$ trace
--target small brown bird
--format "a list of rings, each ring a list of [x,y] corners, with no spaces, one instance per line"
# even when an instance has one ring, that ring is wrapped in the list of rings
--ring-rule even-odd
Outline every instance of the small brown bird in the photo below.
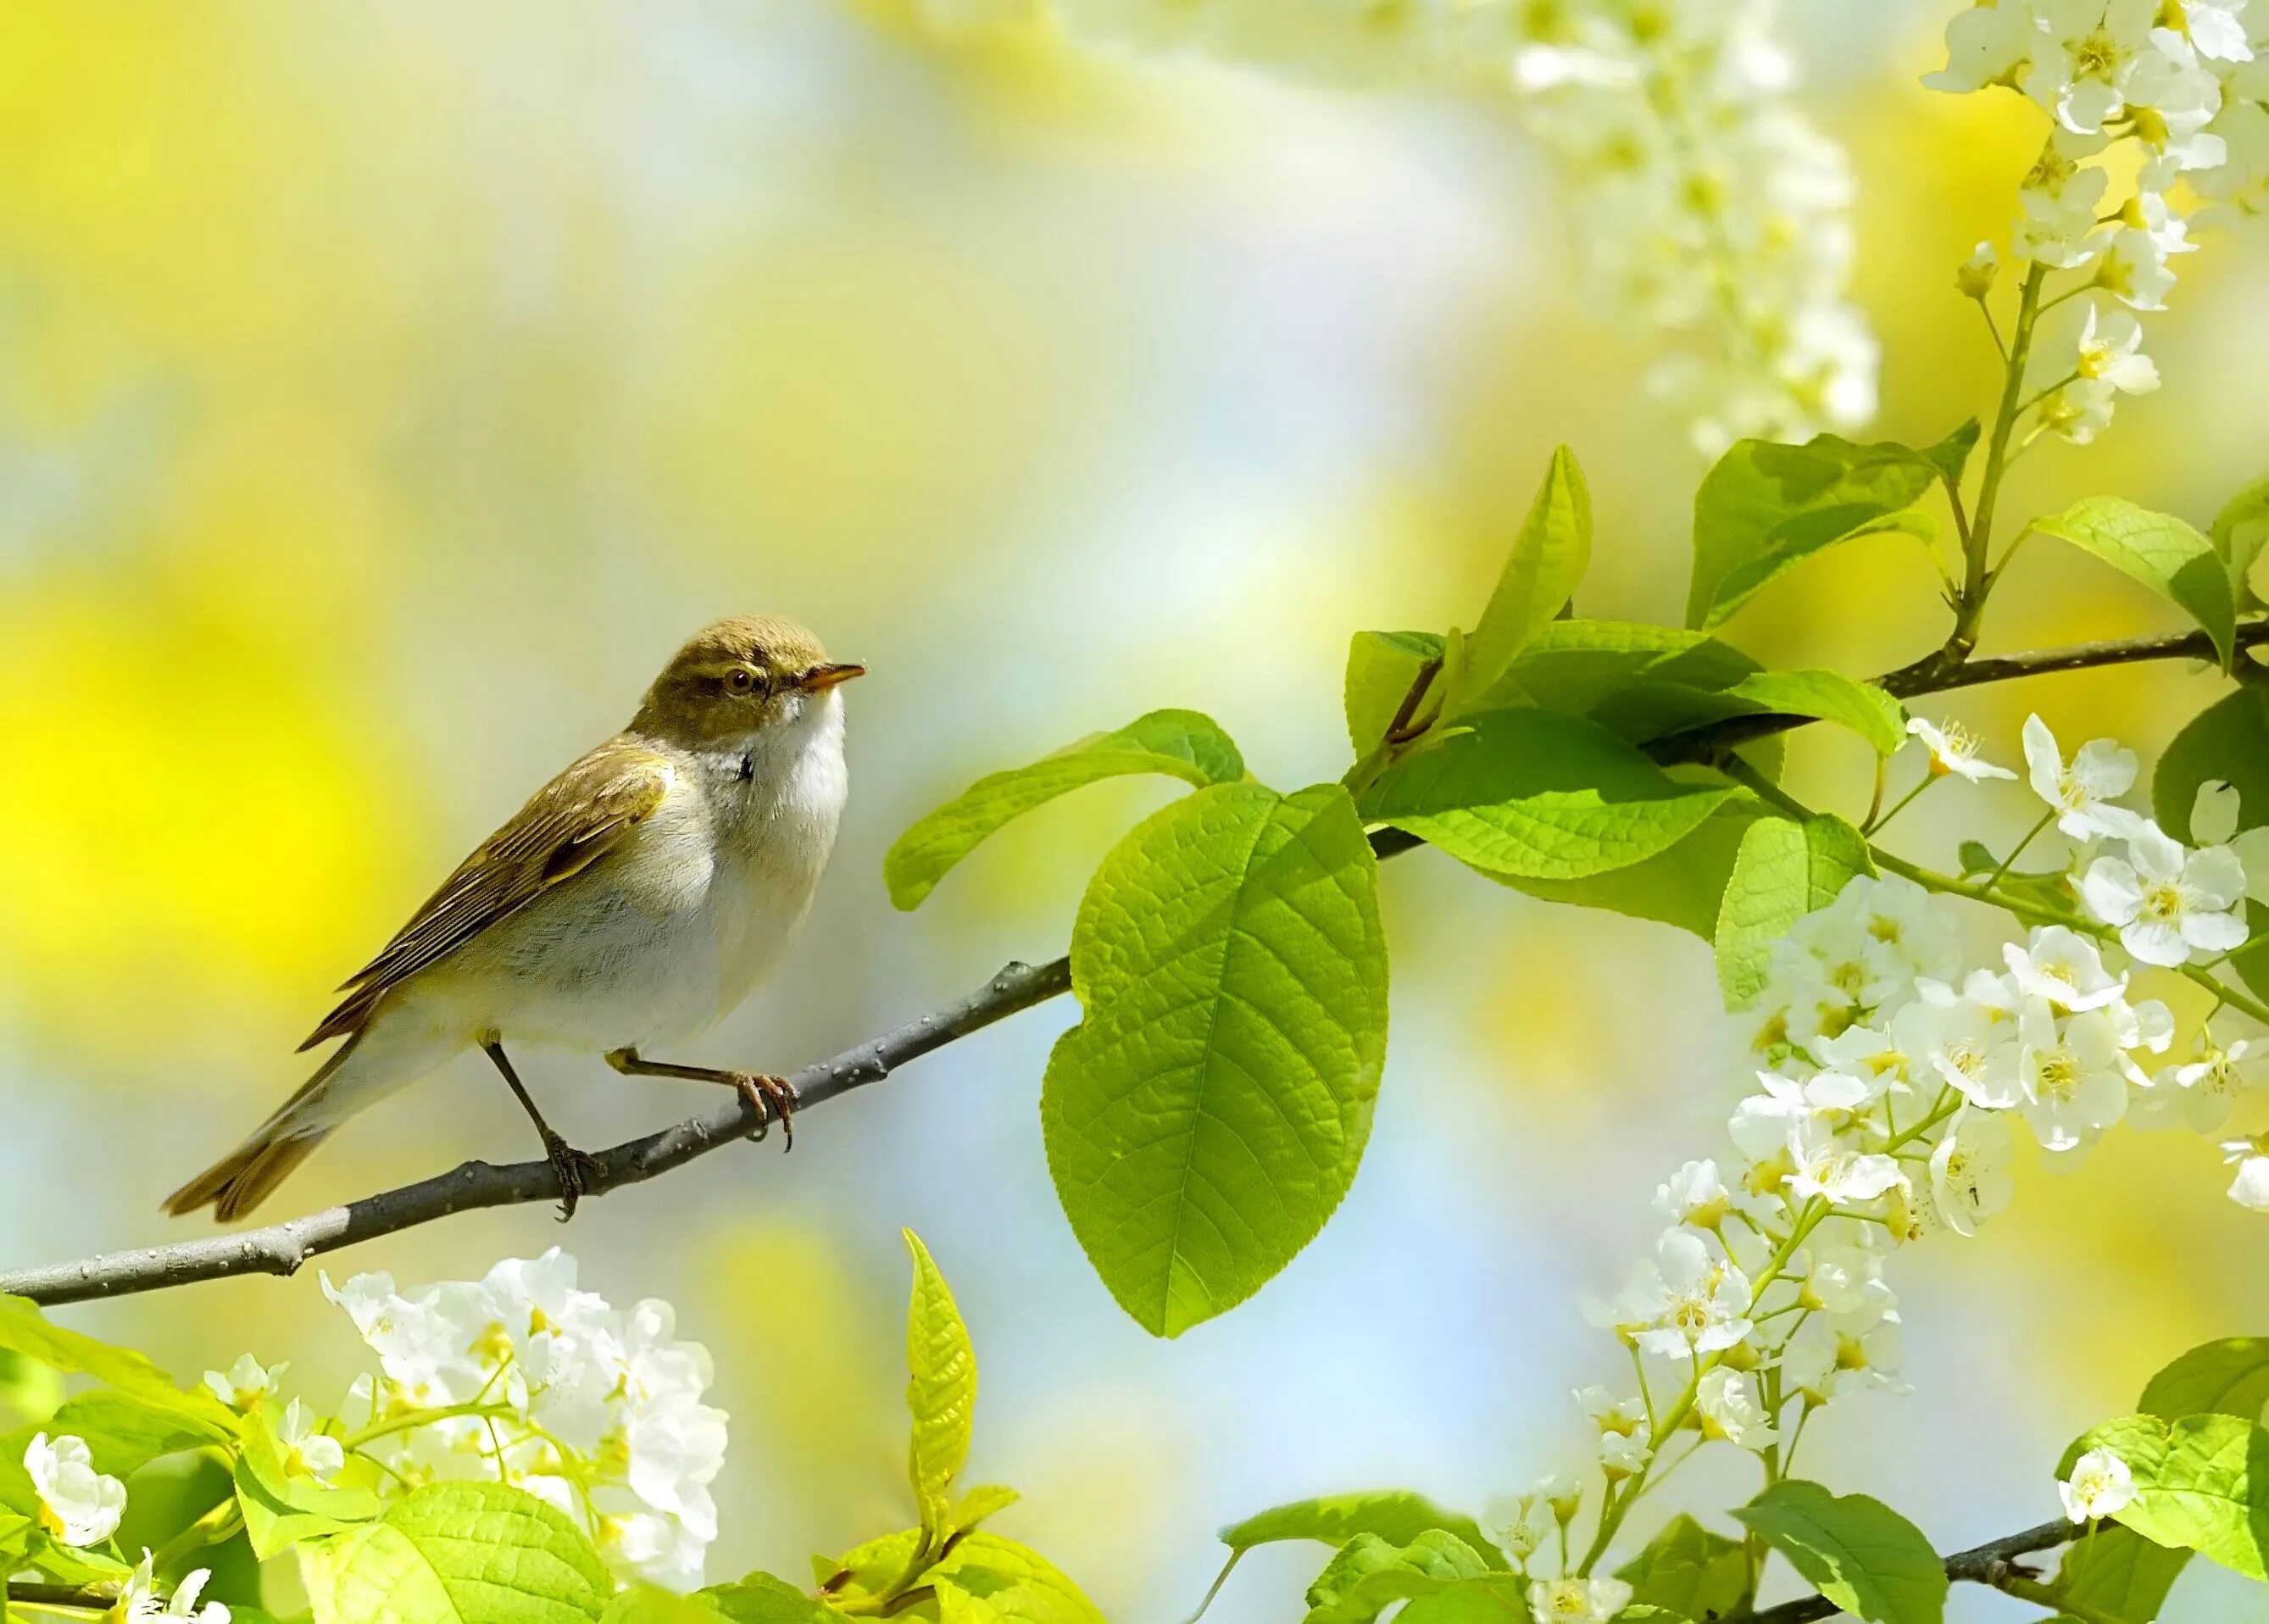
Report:
[[[343,986],[346,996],[301,1047],[345,1039],[300,1089],[235,1150],[170,1196],[165,1206],[177,1215],[211,1206],[222,1222],[249,1212],[347,1118],[477,1045],[486,1052],[536,1126],[571,1217],[594,1161],[552,1131],[513,1068],[505,1044],[524,1042],[596,1052],[622,1074],[708,1081],[736,1088],[758,1111],[758,1138],[775,1118],[792,1140],[793,1093],[781,1078],[647,1059],[641,1050],[696,1037],[731,1010],[786,955],[806,915],[834,841],[847,789],[840,685],[865,668],[830,661],[811,632],[783,618],[749,616],[713,624],[680,649],[649,690],[628,727],[571,764],[467,858],[376,957]]]

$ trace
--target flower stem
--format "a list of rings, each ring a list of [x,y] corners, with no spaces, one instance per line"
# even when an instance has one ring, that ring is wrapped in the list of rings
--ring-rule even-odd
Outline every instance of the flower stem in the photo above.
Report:
[[[2002,481],[2007,469],[2010,440],[2021,410],[2023,384],[2048,269],[2036,262],[2028,269],[2007,355],[2003,391],[1992,432],[1975,514],[1965,539],[1964,579],[1955,602],[1955,622],[1944,649],[1954,661],[1964,660],[1976,646],[1980,623],[1993,578],[1988,565],[1988,550]]]
[[[1986,890],[1992,890],[2007,875],[2017,859],[2058,816],[2057,809],[2051,807],[2031,828],[2001,862],[1984,883]]]

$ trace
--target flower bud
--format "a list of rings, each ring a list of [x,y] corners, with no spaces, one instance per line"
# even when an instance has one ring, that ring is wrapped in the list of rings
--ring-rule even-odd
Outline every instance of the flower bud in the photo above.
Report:
[[[1958,268],[1955,276],[1955,285],[1963,297],[1982,301],[1992,291],[1998,278],[1999,259],[1993,242],[1981,240],[1977,245],[1970,257]]]

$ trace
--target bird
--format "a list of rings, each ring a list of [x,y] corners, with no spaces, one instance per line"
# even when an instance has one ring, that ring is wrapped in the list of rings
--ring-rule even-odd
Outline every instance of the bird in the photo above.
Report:
[[[535,1125],[559,1186],[562,1222],[572,1216],[600,1164],[553,1130],[517,1074],[506,1045],[537,1045],[597,1053],[622,1074],[711,1081],[735,1089],[750,1106],[758,1139],[776,1119],[792,1148],[795,1091],[780,1077],[648,1057],[708,1030],[784,961],[809,910],[848,796],[841,684],[865,673],[862,664],[831,661],[810,631],[780,616],[745,616],[715,621],[683,645],[648,689],[628,726],[559,772],[466,859],[373,958],[339,988],[344,995],[299,1048],[343,1039],[307,1082],[235,1148],[166,1198],[165,1210],[177,1216],[208,1208],[224,1223],[250,1212],[349,1118],[475,1046],[484,1051]]]

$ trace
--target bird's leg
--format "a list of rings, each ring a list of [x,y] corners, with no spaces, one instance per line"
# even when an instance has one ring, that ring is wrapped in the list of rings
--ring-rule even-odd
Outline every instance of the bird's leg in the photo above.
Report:
[[[515,1072],[499,1041],[491,1038],[481,1045],[497,1067],[537,1129],[560,1190],[562,1223],[573,1218],[580,1200],[604,1169],[595,1156],[570,1146],[562,1137],[551,1128]]]
[[[674,1078],[713,1082],[735,1089],[754,1115],[757,1125],[748,1137],[758,1141],[765,1138],[769,1123],[776,1118],[783,1128],[786,1149],[793,1149],[793,1111],[799,1097],[789,1081],[782,1076],[651,1060],[640,1057],[633,1046],[608,1052],[603,1058],[622,1074]]]

